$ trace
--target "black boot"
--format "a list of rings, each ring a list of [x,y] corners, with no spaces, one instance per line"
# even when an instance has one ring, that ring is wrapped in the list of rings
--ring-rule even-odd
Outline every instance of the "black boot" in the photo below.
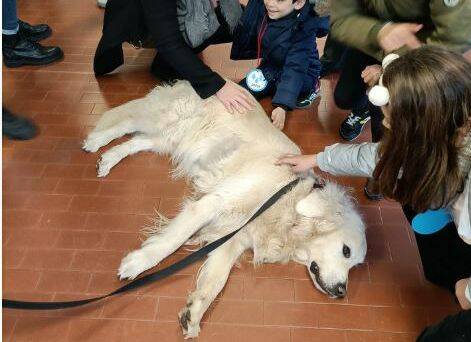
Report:
[[[37,130],[34,124],[28,119],[16,116],[6,109],[2,107],[2,134],[11,139],[20,140],[28,140],[32,138],[37,134]]]
[[[30,24],[20,20],[18,20],[19,29],[19,33],[24,37],[30,41],[34,42],[38,42],[49,37],[52,33],[51,28],[46,24],[30,25]]]
[[[23,65],[42,65],[49,64],[62,58],[63,54],[62,50],[58,47],[43,46],[38,43],[28,40],[20,33],[13,35],[2,35],[3,46],[2,47],[3,58],[4,64],[8,67],[19,67]]]

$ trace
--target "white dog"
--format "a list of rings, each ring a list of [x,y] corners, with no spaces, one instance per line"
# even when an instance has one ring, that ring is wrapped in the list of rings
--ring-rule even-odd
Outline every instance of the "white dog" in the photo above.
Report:
[[[187,242],[200,243],[211,242],[237,228],[247,221],[253,212],[277,190],[295,178],[288,166],[276,166],[275,163],[280,156],[288,153],[299,154],[300,150],[290,139],[272,125],[260,104],[246,114],[231,115],[215,96],[202,101],[187,81],[178,81],[175,85],[156,88],[144,98],[135,100],[106,112],[82,146],[86,151],[95,152],[113,140],[129,133],[137,133],[131,139],[103,153],[98,164],[98,177],[106,176],[114,165],[127,156],[140,151],[153,151],[160,154],[170,154],[176,167],[176,175],[186,175],[194,186],[194,196],[187,200],[181,212],[171,221],[162,220],[158,231],[144,242],[141,248],[128,254],[122,261],[118,274],[121,279],[132,279],[157,264]],[[189,296],[187,304],[178,315],[186,337],[196,337],[199,332],[199,324],[203,315],[227,281],[231,268],[246,249],[253,249],[255,264],[295,261],[305,265],[316,287],[333,298],[345,296],[349,269],[365,259],[366,245],[364,224],[345,189],[329,181],[321,187],[315,185],[318,179],[310,172],[289,192],[282,197],[269,209],[226,243],[211,253],[199,272],[196,290]]]

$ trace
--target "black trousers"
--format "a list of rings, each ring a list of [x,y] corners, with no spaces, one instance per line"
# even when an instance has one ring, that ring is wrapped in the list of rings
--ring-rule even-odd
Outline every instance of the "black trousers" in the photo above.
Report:
[[[351,110],[355,113],[359,113],[369,109],[371,118],[372,141],[376,142],[381,140],[383,131],[382,126],[383,115],[380,108],[373,105],[369,102],[366,93],[367,86],[364,82],[361,76],[362,71],[370,65],[381,63],[374,58],[367,55],[359,50],[351,48],[345,48],[341,56],[340,67],[341,69],[338,82],[334,91],[334,101],[339,108],[346,110]],[[336,49],[342,48],[336,42]]]
[[[462,311],[457,314],[449,316],[437,324],[426,328],[417,339],[417,342],[467,342],[471,341],[471,310],[465,310],[467,311]]]
[[[447,289],[454,294],[455,283],[459,280],[471,277],[471,245],[466,244],[459,236],[455,225],[452,221],[436,233],[425,235],[414,233],[417,243],[425,276],[427,280],[439,286]],[[404,206],[403,210],[410,224],[417,213],[411,209]]]
[[[441,287],[448,289],[451,293],[455,293],[455,285],[457,281],[471,276],[471,246],[465,243],[458,234],[455,224],[452,222],[437,232],[432,234],[426,235],[415,233],[415,235],[425,276],[427,280]],[[471,341],[471,310],[466,310],[454,315],[449,316],[437,324],[426,328],[417,339],[417,342],[466,342]],[[402,208],[410,224],[417,213],[407,206]]]

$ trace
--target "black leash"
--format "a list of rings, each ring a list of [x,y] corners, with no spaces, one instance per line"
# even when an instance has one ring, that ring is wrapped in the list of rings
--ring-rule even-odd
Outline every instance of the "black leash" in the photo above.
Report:
[[[189,265],[201,259],[209,253],[223,244],[230,239],[248,224],[254,220],[265,211],[269,208],[280,198],[289,191],[299,182],[299,178],[297,178],[279,190],[266,201],[245,224],[238,229],[223,237],[217,240],[212,242],[200,249],[187,256],[178,262],[163,269],[137,279],[127,284],[108,294],[101,296],[82,300],[59,302],[35,302],[19,301],[6,299],[2,299],[2,308],[38,310],[53,310],[69,308],[80,306],[90,303],[144,286],[145,285],[167,277],[175,273]]]

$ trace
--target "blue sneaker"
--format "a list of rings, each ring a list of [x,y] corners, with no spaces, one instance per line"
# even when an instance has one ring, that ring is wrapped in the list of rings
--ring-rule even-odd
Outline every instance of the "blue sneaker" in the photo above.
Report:
[[[339,133],[342,138],[347,141],[351,141],[355,139],[360,135],[363,130],[365,125],[371,118],[369,114],[369,110],[364,111],[360,114],[356,114],[352,111],[348,116],[342,123],[340,127]]]
[[[305,97],[301,97],[297,99],[296,108],[299,109],[305,109],[310,107],[317,98],[321,96],[321,91],[319,83],[318,84],[315,89],[315,90],[310,93]]]

